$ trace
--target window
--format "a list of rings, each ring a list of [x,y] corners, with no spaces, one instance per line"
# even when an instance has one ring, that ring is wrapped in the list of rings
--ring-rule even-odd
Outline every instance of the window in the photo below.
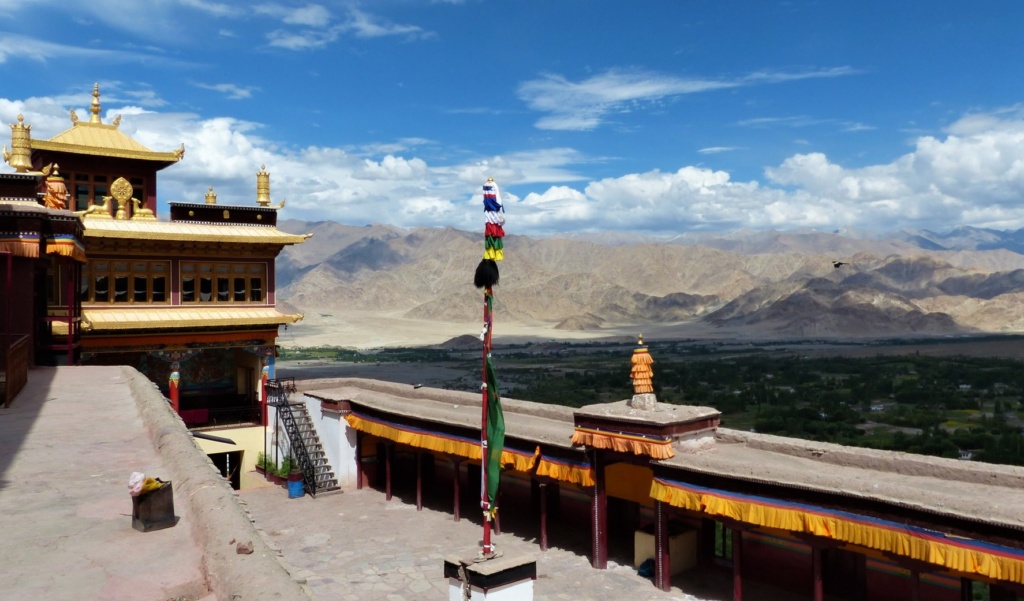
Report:
[[[263,303],[265,298],[264,292],[266,285],[266,265],[262,263],[258,264],[246,263],[219,263],[181,262],[181,303]]]
[[[721,522],[715,521],[715,546],[714,553],[715,557],[727,560],[732,560],[732,529],[726,526]]]
[[[83,268],[82,281],[80,292],[82,302],[127,304],[156,303],[168,303],[167,290],[167,274],[170,266],[167,262],[133,261],[115,261],[101,260],[91,262]]]

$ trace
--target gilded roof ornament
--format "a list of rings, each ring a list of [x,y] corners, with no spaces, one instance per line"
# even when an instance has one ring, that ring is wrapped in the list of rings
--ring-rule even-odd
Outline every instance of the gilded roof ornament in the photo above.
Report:
[[[217,200],[217,196],[212,185],[211,184],[208,191],[205,195],[205,204],[216,204]]]
[[[260,207],[269,207],[271,202],[270,193],[270,174],[266,170],[265,165],[261,165],[261,169],[257,174],[257,202]]]
[[[119,113],[118,116],[117,114],[112,122],[113,127],[117,127],[120,125],[122,117]]]
[[[70,109],[70,118],[73,124],[77,124],[79,122],[79,118],[74,108]]]
[[[68,191],[63,177],[59,173],[57,163],[52,163],[43,168],[42,172],[45,177],[45,194],[43,200],[46,207],[52,209],[58,209],[62,210],[67,208]]]
[[[3,159],[13,168],[19,173],[24,173],[31,170],[31,125],[25,125],[23,114],[17,115],[17,124],[10,124],[12,132],[11,145],[11,151],[7,150],[6,146],[3,147]]]
[[[91,115],[89,121],[91,123],[102,123],[100,116],[101,109],[100,100],[99,102],[100,95],[98,83],[94,83],[94,87],[90,109]]]
[[[177,148],[174,152],[174,154],[178,160],[180,160],[184,157],[185,151],[185,146],[183,142],[178,150]]]

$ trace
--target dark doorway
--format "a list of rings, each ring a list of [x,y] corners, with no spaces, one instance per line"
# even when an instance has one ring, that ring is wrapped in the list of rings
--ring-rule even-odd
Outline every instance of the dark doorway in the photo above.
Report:
[[[866,601],[866,560],[865,556],[839,549],[827,549],[822,552],[822,574],[824,593],[835,598],[850,601]]]
[[[208,455],[211,460],[225,479],[229,480],[233,489],[240,490],[240,479],[243,451],[230,451],[232,452],[213,453]]]

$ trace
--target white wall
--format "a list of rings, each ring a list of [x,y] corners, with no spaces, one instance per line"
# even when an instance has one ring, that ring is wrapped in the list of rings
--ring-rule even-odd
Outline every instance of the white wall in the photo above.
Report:
[[[300,393],[293,394],[291,400],[305,402],[310,416],[313,422],[331,467],[341,488],[350,488],[356,485],[355,453],[356,433],[338,413],[331,411],[324,413],[319,399],[308,397]]]

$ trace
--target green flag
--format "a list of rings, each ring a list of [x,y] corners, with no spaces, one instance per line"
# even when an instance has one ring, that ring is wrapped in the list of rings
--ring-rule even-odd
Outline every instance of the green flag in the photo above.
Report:
[[[488,354],[486,362],[488,409],[487,414],[487,450],[486,469],[487,495],[490,507],[492,517],[497,509],[496,499],[499,483],[501,467],[501,458],[504,445],[505,427],[498,385],[492,360]]]

